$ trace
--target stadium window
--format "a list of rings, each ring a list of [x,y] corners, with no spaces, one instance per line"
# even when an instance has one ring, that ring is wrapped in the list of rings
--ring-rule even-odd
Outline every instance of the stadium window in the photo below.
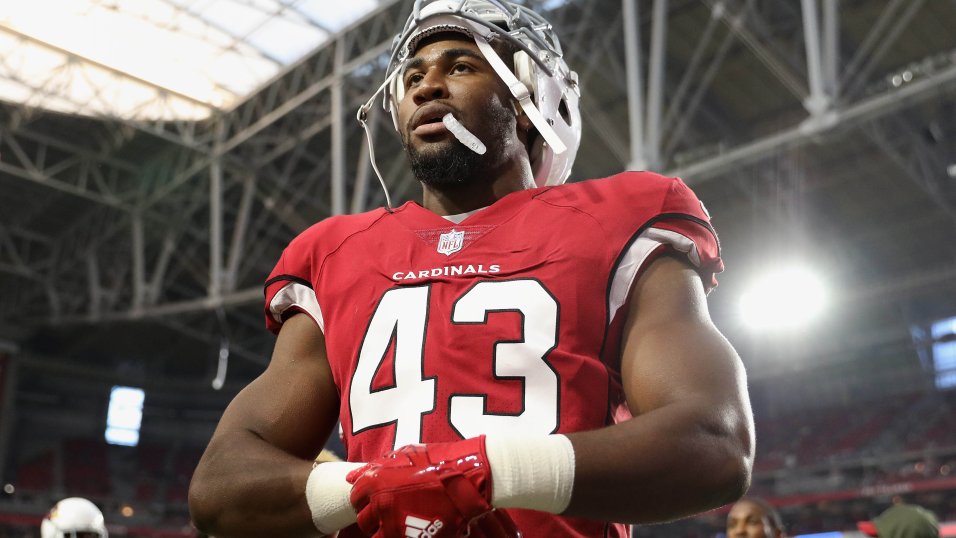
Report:
[[[107,426],[105,432],[105,439],[110,444],[129,446],[134,446],[138,445],[142,416],[142,412],[145,395],[144,391],[138,388],[121,386],[114,386],[111,391],[107,419]]]
[[[937,389],[948,389],[956,387],[956,316],[934,322],[931,327],[931,336],[933,340],[933,363]]]

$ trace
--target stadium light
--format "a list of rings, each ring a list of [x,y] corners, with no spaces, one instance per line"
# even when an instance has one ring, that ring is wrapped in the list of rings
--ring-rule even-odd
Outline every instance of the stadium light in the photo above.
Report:
[[[795,265],[791,265],[773,270],[756,279],[740,299],[740,313],[746,325],[755,330],[779,332],[804,327],[820,316],[825,310],[828,304],[828,292],[822,280],[813,270]]]
[[[107,443],[116,445],[131,446],[138,446],[145,394],[143,390],[138,388],[121,386],[114,386],[111,391],[107,417],[107,426],[104,434]]]

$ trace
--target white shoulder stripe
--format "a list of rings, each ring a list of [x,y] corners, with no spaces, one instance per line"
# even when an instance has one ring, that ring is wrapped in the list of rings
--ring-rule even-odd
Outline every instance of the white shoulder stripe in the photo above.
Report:
[[[655,228],[651,228],[642,233],[642,237],[647,237],[664,244],[668,244],[676,250],[687,254],[688,258],[695,267],[701,267],[701,259],[696,245],[693,240],[679,233],[674,231]]]
[[[275,320],[280,323],[282,322],[282,316],[289,308],[296,307],[301,309],[311,316],[322,331],[325,332],[324,321],[321,310],[315,294],[313,290],[307,286],[294,282],[289,282],[277,292],[270,303],[269,308],[271,314]]]
[[[654,228],[648,228],[630,246],[615,269],[608,299],[608,325],[614,319],[618,311],[624,304],[629,294],[635,278],[646,262],[648,257],[661,245],[667,245],[680,252],[686,253],[688,258],[695,266],[700,267],[700,257],[696,245],[690,238],[673,231]]]

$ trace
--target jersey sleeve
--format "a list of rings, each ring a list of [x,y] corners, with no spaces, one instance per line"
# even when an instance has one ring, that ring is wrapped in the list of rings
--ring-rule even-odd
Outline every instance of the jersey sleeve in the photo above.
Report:
[[[720,255],[720,247],[717,234],[710,222],[710,217],[704,205],[690,188],[680,178],[671,178],[672,182],[658,215],[652,218],[642,231],[641,237],[660,243],[668,249],[682,254],[698,271],[708,292],[717,285],[716,275],[723,271],[724,267]]]
[[[278,333],[285,319],[293,313],[300,312],[308,314],[324,333],[324,322],[321,309],[314,289],[312,263],[313,253],[306,242],[300,236],[285,249],[265,284],[265,319],[267,328],[274,333]]]
[[[717,284],[716,275],[723,270],[718,237],[710,222],[709,214],[695,194],[682,180],[644,172],[629,172],[613,179],[621,182],[619,196],[609,204],[617,218],[613,223],[606,221],[622,237],[630,237],[620,252],[612,274],[608,292],[608,309],[613,318],[627,301],[632,286],[649,264],[661,254],[669,252],[683,257],[694,267],[700,276],[706,292],[710,292]],[[622,204],[634,209],[622,209]]]
[[[328,275],[324,276],[323,267],[327,259],[349,238],[371,227],[388,212],[382,208],[364,213],[331,217],[312,225],[289,243],[265,283],[265,318],[267,329],[277,334],[285,319],[294,313],[301,312],[308,314],[322,331],[326,333],[326,321],[319,303],[331,284]],[[332,312],[330,307],[325,313]]]

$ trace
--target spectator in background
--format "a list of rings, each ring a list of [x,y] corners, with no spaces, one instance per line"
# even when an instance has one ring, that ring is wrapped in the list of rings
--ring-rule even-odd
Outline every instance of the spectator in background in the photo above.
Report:
[[[869,536],[883,538],[939,538],[939,521],[933,513],[919,506],[904,504],[898,504],[889,508],[877,517],[870,521],[858,522],[858,529]]]
[[[87,499],[78,497],[71,497],[59,501],[42,520],[41,527],[41,538],[107,538],[108,534],[105,526],[103,514],[97,506]]]
[[[781,517],[778,511],[765,501],[755,497],[745,497],[733,505],[728,515],[727,522],[727,538],[786,538],[786,531]]]

